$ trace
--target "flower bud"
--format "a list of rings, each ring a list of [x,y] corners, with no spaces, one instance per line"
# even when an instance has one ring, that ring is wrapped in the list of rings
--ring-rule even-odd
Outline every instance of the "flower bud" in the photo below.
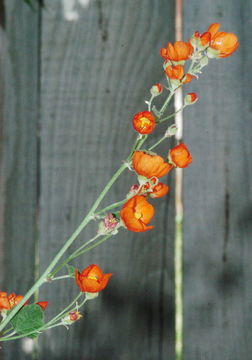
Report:
[[[197,94],[195,93],[189,93],[185,96],[184,100],[184,104],[187,105],[191,105],[195,103],[198,99]]]
[[[140,186],[139,184],[135,184],[131,186],[129,194],[131,198],[132,194],[135,194],[133,195],[137,194],[139,192]]]
[[[100,222],[98,226],[98,233],[100,234],[104,234],[113,233],[115,230],[115,234],[117,232],[116,227],[118,226],[119,222],[116,218],[111,212],[104,217],[103,221]]]
[[[174,136],[177,132],[178,128],[177,128],[176,124],[173,124],[169,126],[165,134],[166,137],[170,137]]]
[[[191,45],[194,47],[198,47],[199,43],[200,34],[197,30],[192,36],[189,41],[190,41]]]
[[[70,325],[81,318],[82,316],[79,311],[71,311],[71,313],[70,311],[66,317],[62,319],[62,322],[67,325]]]
[[[164,196],[168,193],[169,189],[169,188],[166,184],[160,183],[158,183],[152,190],[151,194],[150,192],[150,197],[153,198],[159,198]]]
[[[163,90],[163,86],[159,83],[154,85],[153,85],[150,90],[151,95],[154,97],[155,97],[161,94]]]

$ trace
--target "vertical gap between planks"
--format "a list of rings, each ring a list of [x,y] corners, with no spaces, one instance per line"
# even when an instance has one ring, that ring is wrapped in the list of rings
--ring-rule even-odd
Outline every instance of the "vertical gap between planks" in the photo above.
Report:
[[[41,48],[42,14],[42,9],[39,2],[34,11],[36,11],[38,20],[37,27],[38,42],[37,47],[37,107],[36,116],[37,114],[36,125],[37,130],[36,137],[37,150],[36,153],[36,190],[36,212],[35,216],[36,226],[35,250],[34,269],[34,282],[38,281],[40,269],[40,220],[40,173],[41,169],[40,156],[41,153],[40,148],[41,145],[40,138],[41,127],[40,122],[41,87]],[[38,338],[34,338],[33,343],[32,360],[39,360],[39,349]],[[39,287],[34,295],[34,302],[39,302]]]
[[[183,172],[181,168],[176,168],[175,172],[175,245],[174,264],[175,262],[175,356],[176,360],[183,360],[183,201],[182,196],[183,176]],[[176,41],[182,41],[183,19],[183,0],[176,0],[175,27],[175,35]],[[183,111],[176,113],[175,122],[178,129],[176,136],[177,143],[182,142],[183,132]],[[182,88],[179,88],[175,95],[175,113],[183,106],[183,95]]]

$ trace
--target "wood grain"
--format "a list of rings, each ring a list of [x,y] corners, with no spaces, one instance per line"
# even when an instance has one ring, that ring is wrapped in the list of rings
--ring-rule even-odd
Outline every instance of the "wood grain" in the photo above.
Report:
[[[2,176],[4,187],[4,259],[5,277],[1,289],[19,294],[26,292],[34,281],[35,245],[37,235],[36,216],[38,196],[37,171],[37,143],[38,105],[38,58],[39,36],[38,30],[39,22],[39,13],[32,10],[20,0],[9,0],[5,2],[6,16],[6,50],[3,69],[5,85],[3,142],[2,146],[3,156]],[[4,359],[29,359],[22,349],[22,341],[3,345]]]
[[[252,169],[251,164],[251,135],[252,131],[251,114],[251,75],[250,66],[252,58],[251,51],[251,2],[223,1],[208,2],[209,0],[184,2],[184,37],[188,38],[195,30],[206,31],[206,27],[213,22],[221,22],[223,31],[233,32],[239,36],[241,46],[230,58],[212,61],[199,79],[190,85],[190,91],[196,91],[199,96],[199,102],[184,113],[185,127],[185,141],[191,149],[194,159],[192,166],[185,173],[184,195],[185,205],[184,246],[184,327],[185,350],[184,359],[189,360],[244,360],[249,358],[252,350],[251,335],[251,273],[252,269],[251,256],[251,203],[252,199],[251,184]]]
[[[158,53],[160,47],[173,37],[174,19],[174,3],[165,1],[116,0],[98,1],[91,0],[86,8],[75,2],[78,19],[70,21],[60,1],[46,1],[42,19],[41,64],[41,209],[40,246],[41,270],[47,266],[52,253],[58,250],[79,223],[108,179],[126,157],[135,136],[130,124],[132,115],[145,108],[144,101],[147,97],[149,88],[155,83],[163,79],[162,61]],[[68,332],[63,328],[46,334],[40,339],[41,359],[87,359],[91,360],[110,359],[132,360],[137,359],[165,359],[174,357],[173,254],[173,191],[169,198],[160,200],[155,221],[156,231],[140,234],[132,234],[124,230],[119,235],[75,262],[76,266],[82,269],[91,263],[97,263],[106,271],[114,274],[108,287],[97,300],[88,303],[83,320]],[[63,283],[47,285],[42,288],[40,297],[50,302],[48,314],[52,314],[70,300],[77,291],[76,286]],[[136,180],[132,173],[127,172],[116,184],[105,202],[122,199],[129,188]],[[80,244],[94,234],[97,224],[93,223],[79,238],[76,244]],[[164,155],[168,150],[160,148]]]

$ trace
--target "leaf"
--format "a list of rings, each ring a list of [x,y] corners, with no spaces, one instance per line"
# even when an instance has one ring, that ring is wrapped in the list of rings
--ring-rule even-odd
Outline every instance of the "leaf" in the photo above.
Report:
[[[69,276],[74,278],[75,276],[75,267],[70,265],[66,264],[66,266]]]
[[[43,312],[40,306],[36,304],[30,304],[32,305],[27,305],[22,308],[13,318],[11,321],[12,326],[13,326],[17,333],[18,334],[22,335],[30,332],[35,331],[42,327],[44,325],[43,316]],[[35,337],[38,335],[36,334],[30,334],[29,337]]]

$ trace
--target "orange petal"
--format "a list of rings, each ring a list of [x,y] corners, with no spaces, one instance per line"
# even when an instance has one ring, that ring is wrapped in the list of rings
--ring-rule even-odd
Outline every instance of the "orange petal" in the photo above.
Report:
[[[211,47],[212,48],[220,51],[220,53],[219,57],[225,57],[229,56],[238,48],[239,44],[238,39],[236,35],[232,33],[220,32],[218,32],[214,37],[212,40],[210,48]]]
[[[207,31],[208,32],[210,33],[212,38],[214,38],[212,37],[216,34],[220,27],[220,24],[218,23],[214,23],[210,25]]]
[[[112,275],[112,273],[106,273],[108,274],[104,274],[100,282],[100,291],[104,289],[106,287],[109,280]]]
[[[85,278],[83,278],[82,281],[82,292],[89,292],[93,293],[98,292],[101,290],[101,287],[99,282],[93,279]]]
[[[182,82],[184,84],[186,84],[192,81],[192,80],[196,77],[192,75],[188,73],[187,73],[184,78]]]
[[[153,192],[151,194],[150,192],[150,197],[155,198],[159,198],[164,196],[168,193],[169,189],[169,188],[166,184],[160,183],[159,183],[153,188]]]
[[[174,46],[169,42],[167,45],[167,59],[169,59],[173,61],[178,61],[177,51],[176,53]]]
[[[152,218],[154,214],[154,209],[152,205],[148,203],[145,197],[140,195],[136,195],[126,202],[120,212],[121,218],[127,228],[128,229],[135,232],[141,232],[149,230],[153,228],[153,226],[145,226]],[[136,213],[140,215],[139,217],[136,217]]]
[[[186,60],[189,58],[193,51],[193,48],[190,43],[185,42],[181,41],[178,41],[174,43],[174,48],[177,54],[177,61]]]
[[[93,264],[89,266],[88,265],[89,272],[88,270],[88,274],[85,270],[85,275],[80,274],[82,275],[80,276],[93,276],[99,279],[100,278],[103,276],[103,272],[102,271],[98,265]]]
[[[200,38],[200,41],[202,45],[203,46],[207,45],[210,41],[211,39],[211,34],[210,32],[206,32],[202,34]]]

